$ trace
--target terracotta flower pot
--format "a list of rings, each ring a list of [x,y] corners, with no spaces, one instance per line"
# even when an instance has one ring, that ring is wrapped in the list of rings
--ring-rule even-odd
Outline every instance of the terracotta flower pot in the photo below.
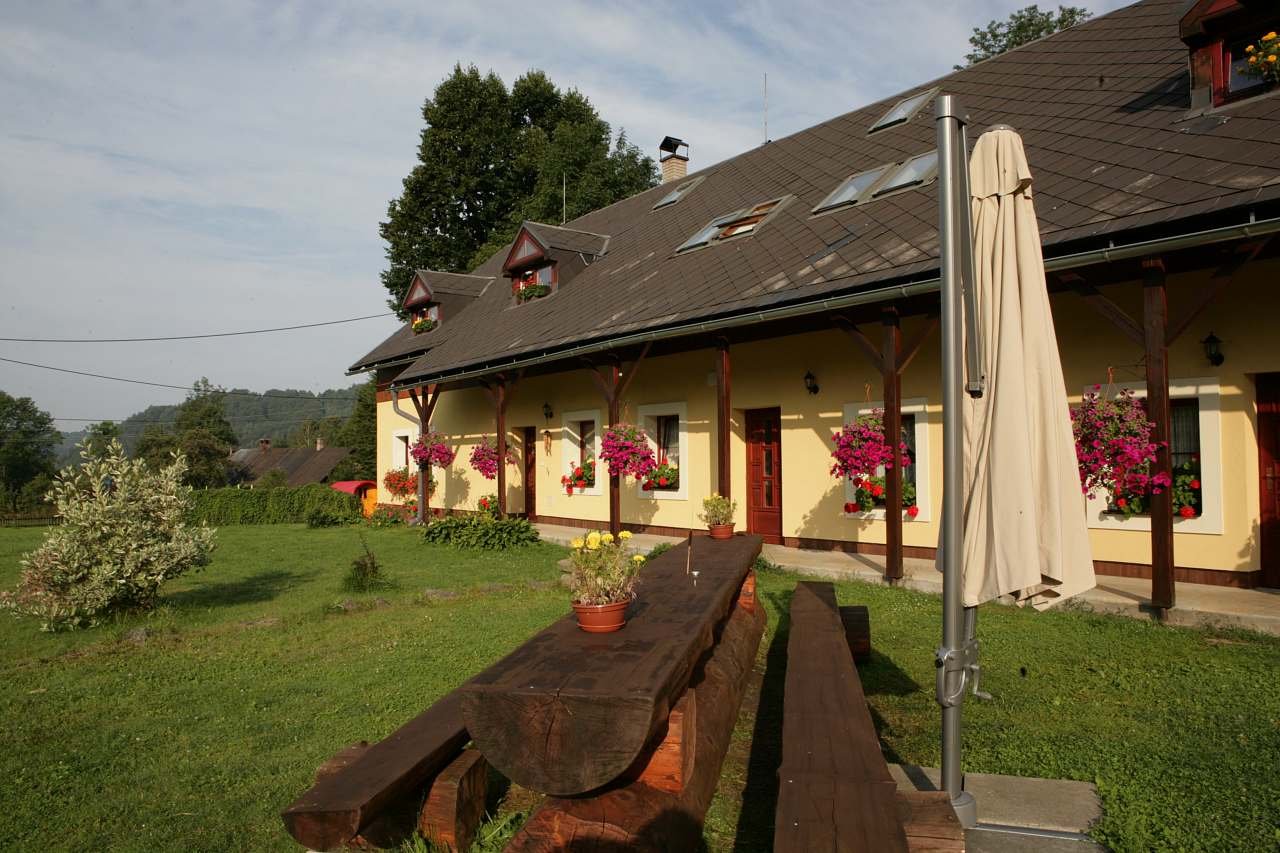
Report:
[[[625,625],[625,612],[630,602],[625,601],[616,603],[603,605],[581,605],[576,603],[572,605],[578,620],[579,627],[585,631],[593,633],[607,633],[617,631]]]
[[[709,525],[710,538],[720,540],[726,540],[732,538],[734,529],[734,522],[724,524],[717,524]]]

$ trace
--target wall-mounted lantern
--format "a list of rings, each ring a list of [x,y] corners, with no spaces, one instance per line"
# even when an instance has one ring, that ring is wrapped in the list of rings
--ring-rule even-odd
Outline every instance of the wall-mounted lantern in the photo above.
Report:
[[[1223,364],[1225,357],[1221,351],[1221,341],[1211,330],[1205,339],[1201,340],[1204,350],[1206,358],[1211,365],[1215,367],[1219,367]]]
[[[814,395],[818,394],[820,389],[815,376],[811,371],[807,371],[804,376],[803,379],[805,387],[809,394]]]

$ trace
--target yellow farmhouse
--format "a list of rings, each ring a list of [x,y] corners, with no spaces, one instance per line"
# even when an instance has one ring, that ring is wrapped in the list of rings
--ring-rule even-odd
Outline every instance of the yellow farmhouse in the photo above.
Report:
[[[932,556],[942,499],[936,170],[932,104],[938,91],[956,95],[970,114],[970,140],[990,125],[1009,124],[1022,134],[1030,163],[1059,346],[1073,403],[1092,390],[1145,396],[1162,446],[1156,465],[1193,475],[1195,504],[1184,510],[1154,498],[1150,511],[1126,517],[1105,494],[1088,501],[1092,547],[1099,573],[1152,577],[1172,605],[1172,580],[1240,586],[1280,586],[1280,256],[1280,100],[1274,83],[1235,71],[1233,49],[1280,23],[1280,13],[1241,4],[1148,0],[690,174],[684,141],[662,140],[662,185],[560,226],[527,222],[511,245],[469,274],[419,270],[403,306],[410,321],[351,368],[376,373],[378,385],[378,479],[412,464],[409,447],[429,428],[458,452],[453,465],[437,472],[428,512],[474,512],[487,495],[538,522],[663,532],[701,530],[702,499],[719,490],[737,501],[737,527],[783,544],[890,555]],[[831,476],[833,433],[860,415],[879,410],[909,448],[900,483],[863,504],[851,484]],[[660,478],[611,480],[600,458],[602,437],[611,422],[641,426],[662,468]],[[511,456],[496,479],[487,479],[467,464],[473,447],[490,441]]]

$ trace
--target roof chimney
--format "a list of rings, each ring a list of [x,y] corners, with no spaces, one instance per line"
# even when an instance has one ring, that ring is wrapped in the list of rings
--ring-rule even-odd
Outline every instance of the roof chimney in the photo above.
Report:
[[[263,437],[258,440],[258,445],[260,450],[263,451],[269,450],[271,447],[271,439],[268,437]]]
[[[682,140],[671,136],[666,136],[659,145],[662,176],[662,183],[680,180],[686,177],[688,160],[688,144]]]
[[[323,451],[326,447],[326,442],[323,437],[317,436],[315,446],[316,451]]]

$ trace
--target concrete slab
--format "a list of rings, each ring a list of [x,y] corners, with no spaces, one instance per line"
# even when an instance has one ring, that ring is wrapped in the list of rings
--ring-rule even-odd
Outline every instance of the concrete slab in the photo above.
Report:
[[[1107,853],[1105,848],[1089,840],[1053,838],[1015,834],[985,830],[980,827],[965,832],[966,853]]]
[[[1081,834],[1102,816],[1102,812],[1095,785],[1085,782],[1008,776],[991,774],[966,773],[964,789],[972,793],[977,802],[979,822]],[[902,790],[940,790],[940,773],[938,769],[906,764],[890,764],[890,771]]]

